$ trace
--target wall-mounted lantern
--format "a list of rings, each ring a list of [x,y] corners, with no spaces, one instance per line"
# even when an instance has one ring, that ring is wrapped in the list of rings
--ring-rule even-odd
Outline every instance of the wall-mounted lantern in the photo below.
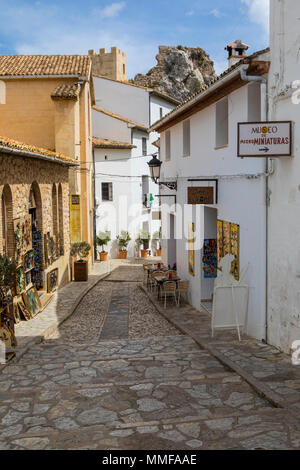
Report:
[[[177,191],[177,183],[176,181],[172,182],[163,182],[159,181],[160,177],[160,173],[162,162],[157,158],[157,154],[153,154],[152,157],[153,157],[148,163],[148,165],[150,169],[150,175],[153,182],[159,185],[163,185],[167,187],[171,190],[173,190]]]

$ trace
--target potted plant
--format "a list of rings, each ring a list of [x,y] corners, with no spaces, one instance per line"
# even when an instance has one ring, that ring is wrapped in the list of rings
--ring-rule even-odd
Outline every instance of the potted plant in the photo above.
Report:
[[[161,257],[161,246],[160,242],[161,236],[161,230],[154,232],[153,237],[152,235],[152,240],[155,242],[156,246],[156,256]]]
[[[18,269],[18,262],[4,255],[0,255],[0,288],[4,296],[6,297],[10,294],[15,297],[16,293],[16,289],[18,285],[20,277],[20,273]]]
[[[149,254],[149,242],[151,237],[149,232],[146,230],[141,230],[138,239],[143,246],[143,249],[141,249],[141,257],[143,258],[147,258]]]
[[[82,258],[88,258],[91,247],[89,243],[85,242],[77,242],[72,245],[71,252],[71,256],[76,256],[78,259],[74,263],[74,280],[78,282],[79,281],[88,281],[88,262]]]
[[[126,259],[127,257],[127,248],[128,244],[131,239],[131,238],[128,231],[121,231],[120,235],[118,237],[117,235],[117,240],[119,247],[119,253],[120,259]]]
[[[100,232],[96,238],[96,243],[97,245],[102,247],[102,251],[100,253],[100,261],[107,261],[108,259],[108,252],[105,251],[104,248],[109,242],[111,240],[110,235],[110,233],[106,231],[102,232]]]

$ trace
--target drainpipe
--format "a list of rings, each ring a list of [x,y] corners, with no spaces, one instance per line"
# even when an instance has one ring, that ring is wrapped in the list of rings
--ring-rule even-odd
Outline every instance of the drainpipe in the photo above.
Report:
[[[265,281],[265,326],[264,324],[265,332],[265,337],[261,339],[267,343],[268,335],[268,318],[267,314],[268,310],[268,218],[269,196],[269,176],[273,174],[274,170],[273,163],[273,159],[265,158],[265,189],[264,187],[265,194],[265,218],[264,222],[265,226],[265,246],[266,250],[265,267],[266,272]],[[268,121],[269,114],[268,93],[268,82],[266,78],[262,76],[255,76],[247,75],[247,71],[249,67],[249,63],[248,65],[243,65],[240,72],[240,76],[243,81],[248,82],[253,82],[260,83],[264,87],[265,95],[265,121]]]
[[[96,236],[96,212],[97,208],[96,207],[96,189],[95,174],[96,176],[95,167],[95,157],[94,148],[92,149],[93,163],[93,188],[94,198],[93,217],[93,223],[94,243],[94,258],[95,262],[97,259],[97,255]]]

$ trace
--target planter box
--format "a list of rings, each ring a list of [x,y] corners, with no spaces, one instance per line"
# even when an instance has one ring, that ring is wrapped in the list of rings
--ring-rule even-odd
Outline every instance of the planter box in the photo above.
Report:
[[[141,258],[147,258],[149,255],[149,251],[148,249],[144,250],[146,249],[141,249]]]
[[[79,262],[81,261],[77,261],[75,262],[74,263],[74,281],[79,282],[88,281],[88,263],[87,261]]]
[[[108,259],[108,252],[103,251],[105,252],[100,252],[100,261],[107,261]]]
[[[127,257],[127,250],[119,250],[119,255],[120,259],[126,259]]]

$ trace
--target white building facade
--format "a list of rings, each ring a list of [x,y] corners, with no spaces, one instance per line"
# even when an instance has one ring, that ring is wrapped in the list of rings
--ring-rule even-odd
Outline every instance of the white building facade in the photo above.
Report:
[[[300,245],[299,241],[300,227],[300,89],[300,74],[299,61],[300,39],[300,2],[296,0],[270,0],[270,42],[271,64],[269,76],[269,120],[284,121],[292,121],[293,129],[293,150],[292,157],[283,157],[274,159],[274,173],[269,177],[268,186],[269,202],[268,213],[268,342],[289,353],[293,342],[300,339]]]
[[[169,97],[146,88],[136,86],[126,82],[121,82],[94,75],[95,105],[92,114],[95,184],[95,234],[106,230],[111,233],[111,241],[107,248],[111,258],[117,258],[119,249],[116,238],[123,230],[129,231],[132,240],[128,247],[128,257],[139,256],[135,240],[138,234],[142,229],[148,231],[152,237],[154,233],[159,231],[161,225],[160,210],[159,187],[150,180],[148,162],[151,158],[151,154],[159,152],[158,144],[154,145],[158,139],[158,134],[154,132],[148,133],[148,129],[151,124],[174,108],[178,102]],[[157,243],[153,241],[149,246],[152,255],[156,254]]]
[[[264,50],[246,58],[227,70],[214,83],[151,127],[161,135],[161,182],[173,181],[177,182],[177,192],[164,188],[162,192],[162,199],[163,261],[167,264],[177,263],[177,268],[180,278],[190,281],[189,301],[196,309],[201,310],[201,303],[212,299],[214,281],[216,260],[228,253],[235,254],[235,274],[237,278],[244,267],[249,265],[246,282],[249,286],[249,303],[246,330],[248,334],[261,340],[266,338],[266,159],[242,159],[237,157],[237,123],[266,120],[266,88],[263,77],[267,74],[269,61],[269,50]],[[248,75],[258,77],[259,82],[246,81],[243,73],[248,65]],[[195,239],[194,245],[189,242],[193,232]]]

